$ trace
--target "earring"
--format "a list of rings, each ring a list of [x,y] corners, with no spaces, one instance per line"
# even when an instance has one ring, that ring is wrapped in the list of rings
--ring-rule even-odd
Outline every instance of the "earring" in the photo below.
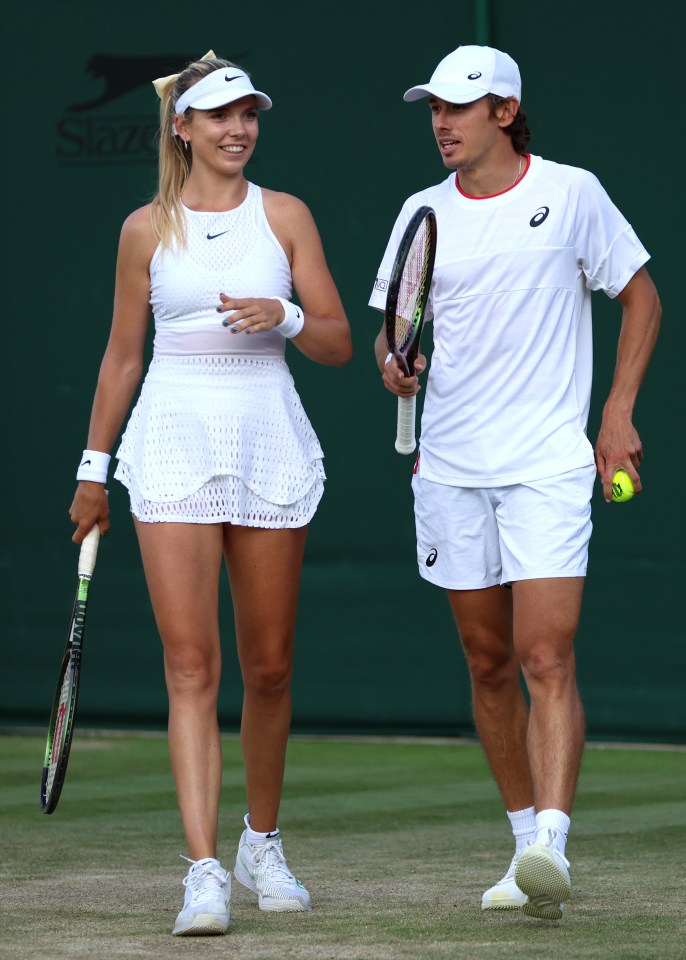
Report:
[[[189,142],[188,140],[184,140],[184,150],[187,151],[188,149]]]

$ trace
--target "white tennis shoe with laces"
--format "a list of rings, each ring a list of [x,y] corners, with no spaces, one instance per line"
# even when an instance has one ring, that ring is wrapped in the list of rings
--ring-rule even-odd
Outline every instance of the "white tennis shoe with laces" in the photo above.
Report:
[[[178,936],[222,935],[229,929],[230,915],[231,875],[221,867],[218,860],[211,858],[194,861],[184,858],[192,864],[182,884],[186,887],[183,908],[178,914],[172,934]]]
[[[234,875],[239,882],[257,895],[259,908],[265,911],[307,911],[311,909],[311,898],[304,886],[290,871],[286,862],[281,841],[278,836],[256,844],[248,843],[246,829],[241,836],[234,871]]]
[[[515,872],[522,850],[515,853],[506,874],[493,886],[482,895],[482,910],[512,910],[522,908],[528,899],[527,895],[520,890],[515,881]]]
[[[572,887],[569,871],[569,862],[560,851],[550,844],[535,843],[528,846],[519,858],[515,871],[515,883],[528,898],[522,907],[522,912],[529,916],[539,919],[556,920],[561,918],[565,900],[570,899]]]

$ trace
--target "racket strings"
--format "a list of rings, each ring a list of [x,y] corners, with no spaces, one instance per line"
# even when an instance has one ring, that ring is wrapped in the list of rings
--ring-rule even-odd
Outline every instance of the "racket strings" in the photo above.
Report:
[[[427,279],[429,265],[430,237],[428,226],[425,220],[414,237],[400,281],[397,303],[395,331],[398,348],[402,351],[412,337],[421,317],[421,311]]]

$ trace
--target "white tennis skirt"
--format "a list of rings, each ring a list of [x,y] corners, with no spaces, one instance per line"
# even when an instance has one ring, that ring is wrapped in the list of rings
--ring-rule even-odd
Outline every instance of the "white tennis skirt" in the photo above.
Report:
[[[132,513],[143,522],[233,523],[239,525],[272,528],[305,526],[311,519],[323,494],[324,472],[321,447],[305,413],[285,361],[281,358],[228,356],[154,357],[117,453],[118,464],[115,475],[129,490]]]

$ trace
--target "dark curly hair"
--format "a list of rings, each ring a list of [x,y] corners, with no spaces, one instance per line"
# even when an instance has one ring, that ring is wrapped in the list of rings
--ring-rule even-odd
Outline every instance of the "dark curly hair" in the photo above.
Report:
[[[528,126],[526,114],[519,108],[516,115],[511,124],[503,128],[504,132],[511,137],[514,149],[517,153],[521,155],[527,152],[527,147],[531,138],[531,132]],[[488,94],[487,99],[489,103],[491,116],[495,114],[496,110],[500,105],[505,103],[508,98],[501,97],[494,94]]]

